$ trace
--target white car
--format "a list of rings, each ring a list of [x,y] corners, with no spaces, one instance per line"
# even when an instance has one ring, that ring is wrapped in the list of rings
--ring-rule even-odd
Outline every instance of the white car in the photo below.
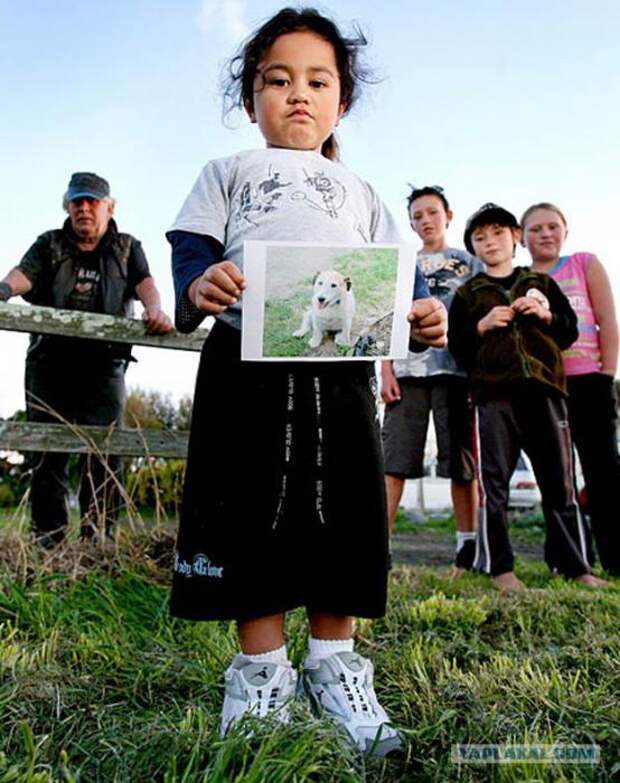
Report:
[[[509,496],[508,505],[510,509],[532,509],[541,503],[541,495],[528,457],[522,452],[519,456],[515,470],[511,478],[509,486]]]

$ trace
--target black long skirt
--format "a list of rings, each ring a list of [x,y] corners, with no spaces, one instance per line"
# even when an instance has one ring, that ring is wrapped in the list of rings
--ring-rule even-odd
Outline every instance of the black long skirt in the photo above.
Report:
[[[261,617],[304,606],[311,611],[376,618],[385,614],[388,546],[384,480],[372,365],[366,362],[240,362],[240,332],[218,321],[204,345],[197,379],[178,543],[175,554],[171,606],[172,615],[190,619],[247,619]]]

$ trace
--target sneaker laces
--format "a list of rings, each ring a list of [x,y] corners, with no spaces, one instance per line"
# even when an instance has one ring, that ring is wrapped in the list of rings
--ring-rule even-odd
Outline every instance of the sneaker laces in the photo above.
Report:
[[[348,701],[350,709],[359,716],[363,714],[368,715],[376,714],[373,706],[367,696],[365,681],[366,677],[360,678],[360,675],[352,674],[348,676],[342,671],[339,675],[339,679]],[[360,688],[360,680],[362,681]]]

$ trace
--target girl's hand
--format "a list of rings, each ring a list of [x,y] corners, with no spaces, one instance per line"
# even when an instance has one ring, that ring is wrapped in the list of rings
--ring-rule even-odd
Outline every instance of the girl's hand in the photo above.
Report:
[[[552,314],[549,309],[539,299],[527,296],[523,296],[515,300],[512,304],[512,308],[515,313],[526,315],[531,315],[537,317],[547,324],[551,324]]]
[[[442,348],[447,345],[447,312],[445,307],[438,299],[430,297],[413,301],[407,319],[411,324],[411,336],[413,340],[433,347]]]
[[[514,310],[509,306],[494,306],[486,316],[479,321],[477,325],[477,329],[478,335],[482,337],[489,331],[500,328],[504,328],[508,326],[514,318],[515,314]]]
[[[210,315],[216,315],[225,311],[229,306],[238,302],[242,292],[246,286],[246,280],[237,266],[232,261],[223,261],[210,266],[203,275],[192,282],[187,293],[190,299],[198,309]]]
[[[391,360],[383,360],[381,363],[381,394],[383,401],[387,404],[393,403],[401,400],[401,392],[399,383],[393,371]]]

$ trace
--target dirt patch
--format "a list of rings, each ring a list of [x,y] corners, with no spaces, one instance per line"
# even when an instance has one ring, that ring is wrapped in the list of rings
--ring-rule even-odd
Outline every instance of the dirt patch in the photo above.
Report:
[[[453,564],[455,553],[455,543],[453,534],[434,530],[421,530],[415,533],[401,533],[393,535],[391,544],[393,559],[396,564],[404,564],[412,566],[449,566]],[[535,561],[543,561],[543,549],[542,544],[530,543],[515,541],[513,545],[515,553],[524,560]]]
[[[372,320],[358,330],[359,337],[350,349],[342,352],[332,338],[326,338],[318,348],[314,349],[307,348],[302,354],[303,356],[324,357],[346,356],[367,357],[384,356],[389,354],[392,330],[393,313],[391,312],[376,320]]]

